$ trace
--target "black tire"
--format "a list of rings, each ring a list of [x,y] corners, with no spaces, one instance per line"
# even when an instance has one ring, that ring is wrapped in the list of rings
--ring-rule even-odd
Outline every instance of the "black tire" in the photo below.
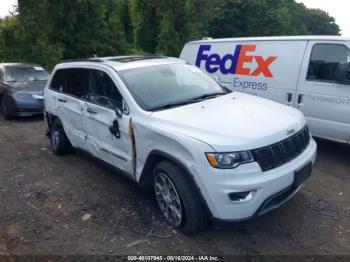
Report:
[[[14,116],[13,112],[11,110],[8,106],[8,103],[6,102],[6,98],[4,95],[1,100],[2,104],[2,109],[4,117],[7,120],[11,120]]]
[[[161,161],[155,168],[153,174],[153,185],[159,207],[165,218],[170,225],[178,229],[187,235],[192,235],[202,230],[206,227],[208,221],[208,217],[204,207],[201,203],[198,195],[196,191],[193,187],[194,186],[192,182],[185,172],[181,168],[169,161]],[[181,210],[182,215],[181,224],[175,225],[169,221],[166,215],[162,210],[161,204],[158,199],[156,187],[156,180],[157,176],[163,176],[164,174],[170,179],[172,183],[175,187],[181,203]]]
[[[62,155],[66,153],[69,149],[70,147],[70,143],[67,137],[63,128],[62,124],[58,118],[56,118],[53,123],[50,132],[50,141],[52,152],[56,155]]]

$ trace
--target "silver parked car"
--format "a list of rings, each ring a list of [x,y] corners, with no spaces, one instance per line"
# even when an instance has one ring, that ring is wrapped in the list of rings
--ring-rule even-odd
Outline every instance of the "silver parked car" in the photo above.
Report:
[[[1,102],[5,119],[10,119],[15,116],[29,116],[37,114],[42,114],[44,108],[43,91],[50,74],[41,66],[34,64],[10,63],[0,64],[0,88]]]

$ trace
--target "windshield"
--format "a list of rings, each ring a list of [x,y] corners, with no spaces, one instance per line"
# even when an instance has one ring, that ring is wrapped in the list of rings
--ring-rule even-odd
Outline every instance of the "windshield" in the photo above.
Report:
[[[176,64],[170,64],[146,67],[121,71],[119,73],[124,82],[138,104],[145,110],[150,111],[165,108],[169,108],[172,106],[177,106],[189,103],[201,101],[200,99],[208,99],[211,95],[215,96],[225,94],[229,91],[222,87],[215,81],[195,66],[182,63],[178,63]]]
[[[5,66],[5,71],[4,80],[7,81],[12,82],[37,81],[43,81],[48,80],[49,74],[49,73],[39,66],[11,66],[7,66],[6,68]]]

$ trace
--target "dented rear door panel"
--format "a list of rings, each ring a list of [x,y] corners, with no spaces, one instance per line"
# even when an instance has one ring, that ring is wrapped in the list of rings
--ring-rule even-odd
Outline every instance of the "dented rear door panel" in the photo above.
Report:
[[[56,103],[57,107],[56,113],[59,118],[64,120],[63,123],[64,129],[69,139],[73,146],[77,148],[86,149],[84,141],[85,134],[85,130],[83,127],[83,117],[84,119],[83,105],[84,101],[74,97],[67,95],[62,94],[58,94]]]

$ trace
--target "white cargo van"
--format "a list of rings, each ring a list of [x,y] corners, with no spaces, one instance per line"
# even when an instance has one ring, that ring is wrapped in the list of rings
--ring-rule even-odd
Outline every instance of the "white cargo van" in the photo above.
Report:
[[[306,116],[311,133],[315,136],[346,143],[350,143],[350,38],[334,36],[299,36],[297,37],[271,37],[216,39],[209,39],[187,43],[182,51],[180,58],[194,64],[210,75],[215,76],[221,84],[231,89],[263,97],[300,109]]]

